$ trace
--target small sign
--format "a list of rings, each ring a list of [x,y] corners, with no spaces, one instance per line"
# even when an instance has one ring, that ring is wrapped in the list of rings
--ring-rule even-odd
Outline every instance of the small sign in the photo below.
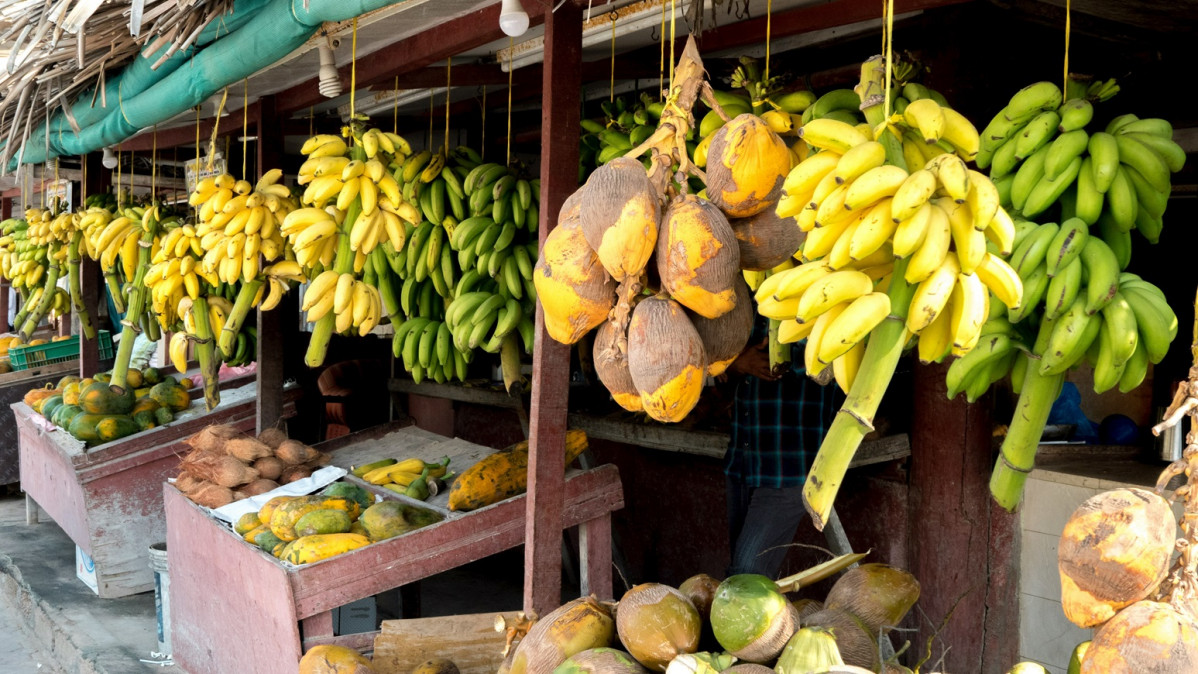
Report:
[[[98,594],[98,583],[95,565],[92,559],[80,547],[76,546],[76,565],[77,577],[88,587],[94,592]]]
[[[52,206],[56,198],[60,205],[60,211],[65,212],[73,212],[73,206],[72,202],[73,196],[73,182],[63,179],[48,181],[43,185],[45,201],[48,206]]]
[[[211,161],[211,168],[209,168],[209,160],[206,158],[185,162],[185,180],[188,193],[193,192],[199,181],[209,177],[214,177],[226,173],[227,163],[223,156],[218,155]]]

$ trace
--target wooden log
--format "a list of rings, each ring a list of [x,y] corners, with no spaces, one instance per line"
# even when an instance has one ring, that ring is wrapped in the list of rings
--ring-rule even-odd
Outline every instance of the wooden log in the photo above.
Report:
[[[505,642],[505,634],[495,631],[494,626],[499,616],[512,623],[519,615],[515,612],[460,615],[428,618],[382,621],[380,632],[374,641],[372,664],[377,674],[408,674],[418,665],[431,658],[447,658],[456,664],[461,674],[490,674],[497,671],[503,659],[502,652]]]

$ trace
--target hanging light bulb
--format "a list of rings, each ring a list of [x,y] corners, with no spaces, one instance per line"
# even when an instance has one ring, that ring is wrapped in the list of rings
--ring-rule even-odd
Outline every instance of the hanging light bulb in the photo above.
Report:
[[[110,147],[104,147],[102,153],[102,158],[101,163],[105,168],[112,169],[116,167],[118,163],[118,159]]]
[[[318,89],[321,94],[327,98],[334,98],[340,95],[342,91],[340,76],[336,68],[332,41],[327,39],[319,47],[320,66],[318,76],[319,80]]]
[[[519,0],[503,0],[499,20],[500,28],[504,34],[513,37],[522,36],[529,28],[529,17]]]

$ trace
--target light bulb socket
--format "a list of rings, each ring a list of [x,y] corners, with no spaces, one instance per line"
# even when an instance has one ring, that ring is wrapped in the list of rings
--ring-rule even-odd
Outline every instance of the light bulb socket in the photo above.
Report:
[[[327,43],[319,44],[320,67],[318,73],[318,91],[327,98],[334,98],[340,95],[342,91],[340,76],[337,70],[332,46]]]
[[[110,147],[103,147],[101,165],[108,169],[114,169],[118,164],[118,159]]]
[[[511,37],[518,37],[522,35],[528,30],[530,21],[528,15],[519,0],[503,0],[499,20],[499,24],[503,33]]]

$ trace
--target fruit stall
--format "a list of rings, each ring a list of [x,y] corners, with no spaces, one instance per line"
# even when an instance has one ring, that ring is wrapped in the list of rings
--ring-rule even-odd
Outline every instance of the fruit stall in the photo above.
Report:
[[[1144,2],[982,4],[965,0],[676,2],[669,0],[271,2],[156,7],[139,42],[106,13],[91,20],[118,38],[102,52],[55,35],[0,100],[3,168],[29,167],[5,193],[0,272],[20,293],[12,330],[27,342],[45,318],[77,317],[81,382],[25,378],[15,412],[22,489],[96,561],[103,598],[148,590],[147,543],[165,539],[171,552],[174,661],[188,671],[371,672],[351,650],[376,652],[376,671],[409,672],[400,636],[436,628],[400,621],[354,635],[337,632],[331,611],[523,544],[523,613],[503,615],[504,670],[725,671],[736,661],[782,671],[903,671],[1060,672],[1198,668],[1194,554],[1198,447],[1178,424],[1198,407],[1190,353],[1192,235],[1179,224],[1196,216],[1195,119],[1171,92],[1193,18]],[[778,579],[725,575],[725,476],[741,357],[757,348],[771,376],[812,377],[836,404],[801,493],[807,515]],[[355,358],[389,365],[390,418],[328,440],[319,374]],[[200,386],[160,388],[128,363],[136,339],[150,338],[180,373],[199,370]],[[35,195],[60,173],[80,186],[74,213]],[[980,26],[1022,44],[1001,59],[972,37]],[[563,569],[577,548],[582,599],[563,596]],[[454,668],[434,662],[425,672],[494,671],[494,653]],[[102,326],[118,336],[111,372],[101,373]],[[41,73],[61,101],[44,107],[28,73]],[[459,616],[463,643],[480,643],[475,616]],[[255,361],[253,384],[219,373]],[[254,624],[261,648],[229,649]],[[1116,566],[1109,551],[1134,550]]]

